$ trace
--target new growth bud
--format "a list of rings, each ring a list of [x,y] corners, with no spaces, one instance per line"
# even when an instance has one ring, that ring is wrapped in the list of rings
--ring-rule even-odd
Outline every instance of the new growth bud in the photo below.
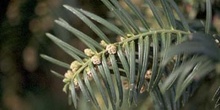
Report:
[[[101,59],[100,56],[96,55],[94,55],[91,59],[93,63],[93,64],[97,65],[101,63]]]
[[[106,47],[108,44],[103,40],[101,40],[100,45],[104,47]]]
[[[82,64],[81,63],[77,61],[73,61],[70,66],[70,69],[74,72],[75,72],[79,69]]]
[[[117,51],[117,49],[115,45],[111,44],[110,44],[106,46],[106,50],[107,50],[109,54],[115,54]]]
[[[96,53],[90,49],[84,49],[84,53],[88,56],[90,57],[94,55]]]

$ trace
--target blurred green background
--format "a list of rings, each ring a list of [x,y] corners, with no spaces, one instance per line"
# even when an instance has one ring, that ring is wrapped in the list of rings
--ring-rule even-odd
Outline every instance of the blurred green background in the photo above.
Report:
[[[66,70],[47,62],[39,57],[39,54],[43,53],[68,63],[72,63],[72,59],[48,39],[45,36],[45,32],[49,32],[54,34],[63,40],[78,48],[82,49],[86,46],[82,44],[69,33],[54,24],[53,20],[62,17],[75,27],[91,36],[95,36],[86,25],[85,25],[77,18],[71,14],[62,7],[62,4],[67,4],[71,6],[85,9],[97,14],[105,18],[108,18],[108,11],[99,0],[1,0],[0,3],[0,110],[70,110],[74,110],[73,106],[68,106],[68,96],[62,91],[63,85],[62,80],[50,73],[50,68],[60,73],[65,73]],[[205,18],[205,11],[204,4],[194,0],[176,0],[185,14],[189,21],[199,20]],[[213,28],[218,32],[220,32],[220,2],[217,0],[213,0]],[[137,5],[141,7],[143,0],[132,0]]]

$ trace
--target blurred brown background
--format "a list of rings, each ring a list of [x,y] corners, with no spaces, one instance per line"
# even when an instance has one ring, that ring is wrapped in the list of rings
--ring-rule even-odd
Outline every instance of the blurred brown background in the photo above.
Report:
[[[85,9],[97,14],[107,19],[107,10],[99,0],[1,0],[0,3],[0,85],[0,110],[71,110],[75,109],[67,103],[67,95],[62,90],[63,85],[62,80],[50,73],[50,68],[60,73],[64,73],[66,70],[60,67],[54,65],[40,58],[39,54],[43,53],[65,62],[70,63],[72,59],[48,39],[45,36],[45,32],[49,32],[54,34],[61,39],[78,48],[83,49],[84,45],[80,43],[68,32],[54,24],[53,20],[59,17],[63,18],[75,27],[88,34],[95,37],[94,33],[91,32],[88,27],[77,18],[63,8],[61,4],[67,4],[76,7]],[[205,10],[200,6],[204,6],[193,2],[195,0],[176,0],[186,14],[189,20],[201,19],[205,19]],[[213,28],[219,32],[220,32],[220,2],[217,0],[213,9]],[[133,0],[137,5],[141,5],[140,0]]]
[[[69,12],[62,7],[62,4],[67,4],[75,7],[79,7],[93,12],[105,17],[105,13],[106,9],[102,8],[103,6],[99,0],[1,0],[0,3],[0,85],[0,110],[64,110],[73,109],[73,107],[68,105],[67,95],[62,91],[63,85],[62,79],[60,79],[50,73],[50,68],[60,73],[67,71],[40,58],[39,54],[43,53],[64,61],[70,63],[72,59],[48,39],[47,39],[44,32],[49,32],[55,34],[61,39],[79,48],[84,48],[84,45],[79,43],[73,36],[63,29],[54,24],[54,20],[61,16],[76,28],[80,27],[80,30],[87,33],[92,36],[93,35],[83,23]]]

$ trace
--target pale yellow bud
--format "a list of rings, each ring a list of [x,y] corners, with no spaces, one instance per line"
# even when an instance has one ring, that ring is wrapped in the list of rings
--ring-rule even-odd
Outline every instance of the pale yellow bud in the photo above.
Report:
[[[85,70],[86,70],[88,80],[92,80],[93,76],[92,78],[92,73],[89,68],[88,66]]]
[[[115,45],[111,44],[110,44],[106,46],[106,50],[107,50],[109,54],[115,54],[117,51],[117,49]]]
[[[124,37],[120,37],[120,41],[123,41],[125,38]]]
[[[93,64],[97,65],[101,63],[101,59],[100,56],[96,55],[91,58],[91,59],[93,63]]]
[[[75,80],[73,81],[75,89],[79,89],[79,84],[77,79],[73,79]]]
[[[75,72],[77,71],[77,70],[81,65],[82,64],[77,61],[73,61],[70,66],[70,67],[74,73]]]
[[[94,52],[90,49],[84,49],[84,53],[88,56],[90,57],[94,55],[96,53]]]
[[[104,47],[106,47],[108,44],[103,40],[101,40],[100,45]]]
[[[68,70],[64,75],[66,79],[71,79],[73,77],[74,73],[72,71]]]

